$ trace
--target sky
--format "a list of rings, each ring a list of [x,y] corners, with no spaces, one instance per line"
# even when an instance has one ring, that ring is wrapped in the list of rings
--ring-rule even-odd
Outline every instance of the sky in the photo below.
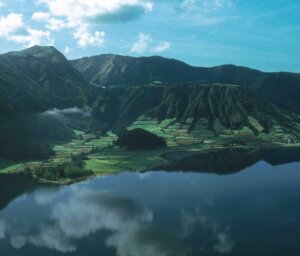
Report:
[[[245,66],[266,71],[281,71],[300,72],[300,0],[130,0],[0,0],[0,53],[22,49],[35,45],[52,45],[65,54],[68,59],[72,59],[106,53],[110,53],[134,56],[145,56],[160,55],[165,57],[178,59],[196,66],[213,66],[225,64],[232,64]]]

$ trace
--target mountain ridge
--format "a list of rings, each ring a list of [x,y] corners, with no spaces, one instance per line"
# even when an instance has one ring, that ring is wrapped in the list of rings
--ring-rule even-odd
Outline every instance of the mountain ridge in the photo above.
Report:
[[[127,89],[116,88],[106,89],[106,95],[95,101],[98,105],[94,105],[95,116],[100,117],[103,125],[119,132],[137,123],[142,123],[153,122],[154,126],[169,120],[165,126],[183,125],[187,133],[191,133],[198,136],[198,130],[204,130],[212,136],[218,136],[225,132],[233,135],[235,130],[238,133],[243,130],[255,137],[261,134],[271,134],[275,126],[278,131],[294,134],[292,136],[296,139],[300,126],[293,127],[291,124],[295,124],[300,122],[299,116],[294,115],[285,109],[269,101],[263,100],[252,91],[241,86],[236,85],[208,84],[209,85],[177,86],[158,86],[152,85]]]
[[[300,74],[287,72],[265,72],[241,66],[229,64],[212,67],[196,67],[175,59],[170,59],[158,56],[146,57],[134,57],[110,54],[104,54],[102,55],[93,56],[70,61],[71,65],[80,72],[87,81],[92,84],[102,86],[139,86],[151,83],[173,83],[177,84],[206,83],[212,83],[235,84],[244,86],[254,91],[262,97],[268,98],[285,107],[298,111],[300,108]]]
[[[24,50],[0,55],[0,135],[0,155],[14,159],[26,156],[26,158],[47,157],[51,152],[51,142],[72,138],[72,122],[64,123],[60,115],[44,115],[48,110],[56,109],[51,113],[70,108],[85,108],[89,111],[85,118],[75,117],[74,123],[92,132],[103,133],[107,131],[121,132],[129,128],[142,128],[146,125],[150,129],[157,127],[161,136],[166,131],[175,132],[177,137],[200,141],[220,136],[226,138],[221,142],[244,133],[249,140],[256,141],[258,137],[270,142],[274,139],[280,142],[298,141],[300,98],[300,74],[278,73],[270,75],[259,71],[232,65],[226,65],[210,68],[193,67],[183,62],[173,59],[167,59],[159,56],[135,58],[108,54],[95,58],[84,58],[79,64],[85,68],[84,72],[76,67],[76,62],[67,60],[63,54],[53,47],[35,46]],[[94,82],[83,73],[91,71],[90,75],[112,83],[101,86],[93,86]],[[143,123],[142,127],[135,127]]]
[[[184,77],[180,80],[174,80],[162,81],[165,82],[177,82],[196,81],[195,78],[202,78],[203,82],[207,82],[206,79],[210,78],[214,74],[206,74],[205,73],[206,77],[199,77],[204,75],[200,74],[194,73],[203,71],[210,70],[214,73],[218,74],[219,71],[225,69],[239,69],[250,72],[259,73],[263,73],[261,71],[245,67],[235,65],[231,64],[226,64],[218,66],[210,67],[203,67],[193,66],[186,63],[180,60],[172,58],[166,58],[161,56],[139,57],[135,57],[122,55],[110,54],[103,54],[99,55],[72,60],[69,61],[73,66],[87,78],[87,80],[93,83],[97,82],[100,84],[104,82],[92,72],[91,68],[103,68],[94,65],[103,65],[105,69],[108,66],[113,65],[120,69],[124,74],[124,71],[120,65],[127,65],[127,63],[134,65],[144,65],[142,71],[148,71],[147,68],[153,68],[154,65],[165,68],[166,65],[175,65],[178,70],[182,72],[189,72],[193,79]],[[85,72],[90,72],[94,76],[91,78],[89,73],[86,77]],[[116,81],[112,81],[112,85],[118,85]],[[81,69],[81,64],[85,66],[84,70]],[[173,75],[172,69],[167,71]],[[147,77],[145,82],[151,82]],[[176,76],[179,73],[174,72]],[[133,71],[130,68],[129,72]],[[153,71],[158,71],[156,70],[150,70]]]
[[[300,74],[300,72],[293,72],[285,70],[271,71],[264,71],[257,68],[254,68],[242,65],[227,63],[217,65],[209,66],[201,66],[190,64],[186,61],[170,57],[165,57],[161,55],[140,56],[136,56],[123,54],[119,54],[110,52],[111,53],[104,53],[76,58],[69,59],[70,62],[75,62],[79,60],[87,59],[91,59],[97,57],[106,57],[104,56],[113,57],[125,58],[138,59],[143,59],[160,58],[164,59],[177,61],[182,63],[188,66],[196,68],[209,68],[228,67],[232,67],[243,68],[268,74],[281,73],[296,74]]]
[[[89,85],[82,77],[80,73],[72,68],[65,56],[53,47],[43,47],[36,46],[17,52],[11,52],[0,55],[0,98],[5,99],[15,105],[20,105],[19,108],[24,108],[21,102],[16,102],[16,93],[18,93],[21,101],[31,101],[33,110],[40,108],[45,110],[52,107],[68,107],[78,104],[82,100],[77,98],[84,87]]]

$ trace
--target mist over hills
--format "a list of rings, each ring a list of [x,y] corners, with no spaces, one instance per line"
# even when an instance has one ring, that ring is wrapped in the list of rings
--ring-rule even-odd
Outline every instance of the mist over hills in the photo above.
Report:
[[[0,155],[18,158],[21,156],[28,158],[47,156],[51,153],[51,149],[46,140],[57,139],[70,138],[71,134],[62,122],[55,118],[50,116],[46,117],[40,114],[49,109],[55,108],[66,108],[76,106],[84,106],[86,101],[86,92],[88,84],[77,71],[73,69],[66,58],[58,51],[53,47],[42,47],[37,46],[24,50],[0,55],[0,115],[1,119],[0,128]]]
[[[24,158],[46,157],[51,154],[51,141],[62,141],[72,137],[72,129],[76,126],[102,133],[111,130],[120,132],[136,122],[156,122],[160,124],[166,122],[172,127],[184,125],[187,131],[201,140],[207,135],[216,136],[226,131],[231,136],[246,130],[252,134],[254,138],[264,137],[268,140],[298,139],[299,130],[300,90],[300,75],[291,73],[267,73],[243,67],[228,65],[209,68],[193,67],[181,61],[156,56],[136,58],[108,54],[68,61],[63,54],[53,47],[35,46],[25,50],[0,55],[0,156],[17,159]],[[42,113],[54,113],[53,109],[66,113],[63,109],[87,109],[90,114],[69,116],[67,121],[55,115],[46,115]]]
[[[62,53],[58,51],[53,47],[42,47],[36,46],[22,51],[9,53],[0,55],[0,100],[10,102],[14,108],[29,111],[34,111],[56,107],[64,108],[82,104],[84,100],[84,88],[88,85],[78,71],[74,70]]]

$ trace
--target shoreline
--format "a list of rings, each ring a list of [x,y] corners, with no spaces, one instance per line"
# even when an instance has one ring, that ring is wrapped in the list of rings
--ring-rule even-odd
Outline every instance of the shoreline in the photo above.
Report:
[[[177,154],[181,156],[174,159],[180,160],[184,159],[184,158],[204,153],[215,152],[221,150],[271,150],[276,150],[287,149],[300,148],[300,144],[290,144],[286,145],[261,145],[253,146],[255,145],[224,146],[215,146],[203,148],[190,148],[186,147],[185,149],[182,147],[176,148],[168,148],[163,150],[159,153],[156,151],[141,151],[136,154],[145,154],[145,162],[148,155],[154,154],[154,156],[161,159],[159,160],[162,162],[150,165],[149,163],[145,164],[144,168],[135,168],[129,169],[128,166],[121,167],[122,161],[118,165],[110,166],[115,168],[113,172],[110,169],[98,171],[93,171],[94,174],[76,178],[64,178],[56,180],[49,180],[41,177],[37,177],[33,172],[29,175],[40,184],[49,184],[61,186],[62,185],[69,185],[80,182],[96,178],[96,177],[119,174],[125,172],[138,172],[142,173],[153,170],[163,165],[161,163],[168,164],[172,162],[170,158],[166,156],[168,155]],[[4,173],[0,173],[0,175],[11,175],[20,173],[24,173],[24,169],[23,171],[19,169],[15,171]],[[124,163],[127,159],[125,157],[122,159]]]

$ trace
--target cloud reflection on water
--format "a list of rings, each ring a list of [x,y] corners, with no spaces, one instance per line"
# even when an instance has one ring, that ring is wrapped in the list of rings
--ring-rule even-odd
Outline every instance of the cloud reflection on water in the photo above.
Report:
[[[153,256],[186,256],[195,251],[216,253],[221,254],[231,253],[234,248],[235,243],[227,226],[220,223],[203,209],[215,207],[213,197],[204,197],[208,200],[203,200],[202,207],[193,211],[185,209],[181,212],[175,209],[170,212],[170,223],[161,222],[161,209],[150,208],[136,200],[109,188],[100,190],[92,189],[92,183],[86,182],[69,186],[56,188],[38,189],[33,194],[29,194],[21,200],[15,200],[13,211],[13,215],[1,213],[0,224],[0,238],[7,238],[15,249],[20,249],[28,245],[52,250],[58,253],[72,253],[79,252],[81,241],[94,238],[98,241],[98,245],[105,246],[110,252],[112,247],[118,256]],[[152,210],[157,211],[156,219]],[[31,214],[35,211],[39,214]],[[142,179],[152,177],[146,176]],[[27,206],[32,204],[32,208]]]
[[[216,220],[208,216],[198,208],[192,213],[182,211],[181,218],[181,223],[183,232],[182,233],[182,238],[186,239],[196,234],[197,236],[203,238],[199,241],[198,246],[201,245],[202,250],[208,251],[213,250],[221,254],[231,253],[235,245],[235,241],[233,240],[228,227],[222,225]],[[210,246],[212,248],[206,248]]]
[[[2,220],[0,220],[0,239],[4,239],[5,237],[6,226],[4,221]]]
[[[173,256],[182,256],[187,255],[179,240],[171,234],[162,232],[161,230],[152,228],[153,220],[153,214],[151,210],[138,202],[125,197],[120,196],[108,191],[98,191],[87,189],[79,190],[75,189],[67,200],[61,200],[51,208],[50,215],[40,223],[25,230],[14,221],[8,219],[5,224],[4,220],[0,222],[0,233],[3,237],[7,234],[13,247],[17,249],[23,248],[27,244],[50,249],[63,253],[75,252],[78,249],[75,241],[85,238],[102,230],[110,231],[111,235],[106,239],[106,245],[115,248],[118,255],[123,256],[131,255],[134,256],[142,255]],[[46,194],[46,201],[38,197],[37,203],[41,205],[51,201],[52,196]],[[5,232],[5,225],[7,228]]]

